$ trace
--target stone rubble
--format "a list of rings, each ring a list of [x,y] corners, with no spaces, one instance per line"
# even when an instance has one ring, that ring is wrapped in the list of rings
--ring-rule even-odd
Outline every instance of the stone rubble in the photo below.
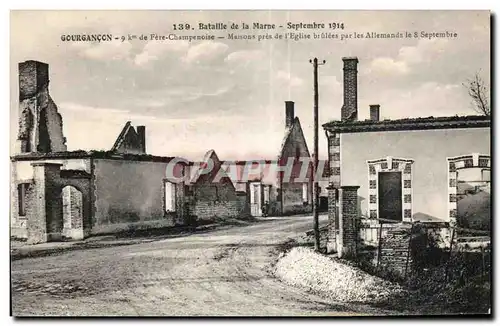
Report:
[[[375,301],[385,299],[397,293],[401,293],[404,289],[398,285],[369,274],[355,267],[344,264],[338,261],[317,253],[310,249],[301,247],[296,247],[280,258],[275,266],[274,275],[286,283],[294,286],[305,287],[311,291],[320,293],[328,297],[333,300],[341,302],[360,302]]]

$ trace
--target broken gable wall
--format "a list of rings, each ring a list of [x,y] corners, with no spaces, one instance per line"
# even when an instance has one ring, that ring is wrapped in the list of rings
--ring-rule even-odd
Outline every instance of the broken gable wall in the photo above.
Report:
[[[40,100],[42,108],[45,108],[45,120],[47,132],[50,140],[50,150],[53,152],[61,152],[67,150],[65,143],[65,139],[63,135],[63,123],[61,115],[58,112],[57,106],[52,99],[48,93],[48,89],[40,94]],[[41,139],[39,143],[42,143]]]
[[[312,212],[312,187],[311,182],[307,182],[308,203],[304,205],[303,196],[303,182],[296,180],[300,175],[303,163],[297,159],[297,157],[310,158],[307,146],[300,124],[296,121],[284,145],[280,158],[280,165],[285,166],[288,158],[294,159],[290,180],[284,180],[280,183],[281,187],[282,215],[288,215],[292,214]],[[312,169],[309,168],[307,174],[306,174],[309,181],[311,181]]]
[[[136,131],[129,120],[126,124],[122,132],[118,137],[117,142],[113,147],[112,151],[120,153],[145,154],[145,126],[138,126]]]
[[[216,219],[233,218],[240,217],[243,213],[245,200],[239,198],[246,198],[246,194],[242,195],[237,194],[235,189],[230,180],[223,180],[217,183],[211,182],[210,180],[204,179],[205,180],[200,180],[192,186],[193,192],[191,211],[198,221],[215,221]]]
[[[192,195],[190,199],[190,213],[195,216],[197,221],[214,221],[218,219],[234,218],[239,217],[245,217],[249,215],[249,208],[247,204],[248,200],[246,193],[238,193],[227,173],[224,177],[220,171],[222,164],[213,152],[211,158],[214,165],[211,171],[205,174],[201,174],[199,178],[191,185]]]
[[[66,151],[66,141],[63,135],[62,117],[58,112],[58,108],[50,96],[49,91],[49,86],[48,65],[40,62],[32,61],[28,61],[19,64],[19,125],[18,140],[21,142],[16,152],[51,152]]]

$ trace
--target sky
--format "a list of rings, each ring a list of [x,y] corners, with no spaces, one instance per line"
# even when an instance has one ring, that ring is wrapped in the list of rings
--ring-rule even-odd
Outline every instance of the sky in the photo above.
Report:
[[[339,118],[343,100],[342,77],[342,56],[358,56],[358,116],[360,120],[369,119],[369,104],[381,104],[381,119],[475,114],[463,83],[477,72],[489,83],[490,67],[490,12],[468,11],[217,11],[11,11],[10,67],[11,99],[10,107],[11,151],[13,151],[18,127],[18,61],[38,60],[49,64],[50,92],[63,118],[63,128],[69,150],[110,149],[125,123],[130,120],[134,126],[146,125],[147,153],[164,156],[179,156],[198,161],[212,148],[222,160],[276,159],[284,135],[285,121],[285,101],[293,101],[311,152],[313,148],[313,67],[308,61],[314,57],[327,62],[319,68],[319,125]],[[74,34],[111,33],[115,35],[170,34],[173,24],[187,23],[195,27],[199,23],[273,23],[281,25],[291,22],[344,23],[344,30],[336,30],[339,34],[375,32],[379,33],[412,32],[457,32],[458,38],[414,39],[280,40],[240,40],[216,39],[212,41],[117,41],[104,43],[62,42],[61,35]],[[327,158],[326,136],[320,126],[319,137],[320,158]],[[191,31],[183,35],[204,35],[207,31]],[[238,34],[253,34],[265,32],[249,29]],[[227,36],[228,31],[214,31],[213,35]]]

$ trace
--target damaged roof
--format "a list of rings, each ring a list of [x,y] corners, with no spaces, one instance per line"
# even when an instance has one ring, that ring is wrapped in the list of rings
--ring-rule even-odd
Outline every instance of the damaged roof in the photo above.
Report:
[[[17,154],[11,157],[11,161],[39,160],[50,159],[64,159],[85,158],[106,159],[123,160],[138,161],[161,162],[167,163],[176,158],[177,157],[171,157],[157,156],[146,154],[117,153],[112,151],[100,151],[92,150],[90,151],[79,150],[75,151],[53,152],[46,153],[34,152]]]
[[[127,121],[120,133],[115,142],[111,150],[111,151],[115,151],[123,142],[125,138],[125,136],[129,131],[129,130],[131,127],[131,121]]]
[[[491,117],[487,116],[473,115],[468,116],[435,117],[407,118],[401,119],[376,121],[372,120],[356,121],[338,121],[340,120],[331,121],[322,125],[325,130],[336,132],[363,132],[386,131],[415,130],[438,129],[469,128],[491,127]]]

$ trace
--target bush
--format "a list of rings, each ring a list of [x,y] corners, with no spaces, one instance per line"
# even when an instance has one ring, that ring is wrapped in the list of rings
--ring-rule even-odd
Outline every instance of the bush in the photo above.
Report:
[[[491,305],[490,258],[490,251],[486,249],[486,253],[461,250],[454,249],[450,256],[450,249],[443,249],[438,246],[438,239],[432,236],[423,228],[416,227],[412,237],[411,250],[413,262],[407,278],[404,283],[411,293],[405,297],[392,298],[392,300],[378,303],[386,308],[423,313],[487,313]],[[372,266],[368,266],[366,259],[359,265],[365,270],[392,281],[401,281],[398,275],[383,268],[376,269]]]

